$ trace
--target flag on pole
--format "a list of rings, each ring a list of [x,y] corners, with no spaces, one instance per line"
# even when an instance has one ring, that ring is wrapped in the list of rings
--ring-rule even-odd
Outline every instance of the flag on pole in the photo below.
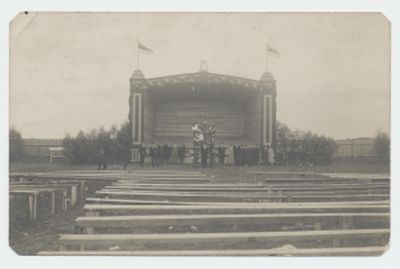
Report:
[[[140,63],[140,54],[143,53],[153,54],[153,51],[147,47],[143,45],[140,41],[138,41],[137,46],[137,70],[141,69],[140,68],[139,61]]]
[[[142,52],[153,53],[153,51],[147,47],[143,45],[139,40],[138,42],[138,52]]]
[[[278,57],[280,56],[280,54],[275,48],[268,44],[265,46],[267,47],[267,51],[272,54]]]
[[[266,63],[265,71],[268,72],[269,72],[269,60],[270,62],[269,57],[270,59],[269,55],[271,54],[277,57],[280,57],[280,54],[277,49],[276,49],[271,45],[267,43],[266,44],[266,52],[265,65]]]

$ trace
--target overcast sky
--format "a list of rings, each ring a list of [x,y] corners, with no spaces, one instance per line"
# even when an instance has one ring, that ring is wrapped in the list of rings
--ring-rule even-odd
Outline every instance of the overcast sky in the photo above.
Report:
[[[279,51],[280,57],[270,57],[270,70],[277,81],[278,120],[295,129],[309,130],[336,138],[346,138],[374,136],[378,128],[389,133],[390,89],[390,25],[383,15],[375,13],[366,14],[358,13],[337,14],[329,13],[276,13],[240,14],[218,13],[214,14],[88,13],[32,13],[19,15],[11,24],[10,33],[11,56],[10,125],[18,128],[24,137],[49,138],[61,138],[67,133],[74,135],[81,129],[86,130],[103,126],[107,128],[114,124],[120,125],[128,118],[129,77],[136,68],[136,49],[138,40],[154,51],[154,55],[141,55],[141,69],[147,78],[182,73],[197,72],[201,61],[206,59],[210,72],[220,73],[254,79],[259,79],[265,70],[265,43],[270,43]]]

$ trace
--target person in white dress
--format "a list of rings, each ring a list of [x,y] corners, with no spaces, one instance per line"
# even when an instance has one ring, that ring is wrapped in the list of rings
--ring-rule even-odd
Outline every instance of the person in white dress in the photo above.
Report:
[[[268,164],[270,165],[274,165],[275,163],[275,155],[274,151],[271,146],[268,146],[268,151],[267,149],[268,155]]]

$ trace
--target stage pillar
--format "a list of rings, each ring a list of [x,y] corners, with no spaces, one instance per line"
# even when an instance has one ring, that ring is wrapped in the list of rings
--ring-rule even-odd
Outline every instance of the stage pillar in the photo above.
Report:
[[[276,120],[276,82],[271,73],[265,72],[261,78],[262,88],[260,96],[261,100],[261,144],[264,146],[269,145],[275,148]]]
[[[145,81],[144,75],[140,70],[136,70],[133,74],[130,79],[130,98],[129,105],[130,109],[129,114],[129,120],[131,129],[132,137],[131,160],[133,162],[139,162],[139,148],[143,141],[143,134],[144,136],[143,127],[143,98],[142,87]]]

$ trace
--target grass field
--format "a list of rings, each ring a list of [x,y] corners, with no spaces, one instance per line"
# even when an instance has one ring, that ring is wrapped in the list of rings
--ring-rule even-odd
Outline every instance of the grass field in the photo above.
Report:
[[[234,170],[234,171],[241,170],[247,171],[248,170],[266,170],[300,171],[321,172],[356,173],[390,173],[390,166],[385,164],[381,164],[371,161],[340,160],[341,161],[333,161],[331,165],[309,166],[294,166],[296,165],[288,166],[263,166],[259,165],[255,166],[236,166],[228,165],[224,166],[216,165],[214,169],[203,169],[207,171],[216,171],[221,170],[225,171]],[[10,172],[40,172],[62,170],[72,170],[97,169],[96,165],[72,165],[62,162],[50,163],[46,160],[41,161],[33,160],[10,163]],[[161,169],[170,169],[177,170],[175,169],[192,170],[204,170],[200,168],[195,168],[190,165],[164,165],[158,168]],[[140,166],[131,164],[128,168],[128,170],[141,169],[139,170],[148,169],[158,169],[152,167],[149,165]],[[110,164],[107,169],[114,170],[121,170],[123,169],[122,165],[114,165]]]
[[[255,166],[223,166],[217,165],[212,169],[195,168],[190,165],[163,165],[158,168],[154,168],[149,165],[140,166],[133,164],[127,167],[127,171],[133,171],[136,169],[142,170],[149,169],[149,170],[156,169],[186,170],[195,171],[201,171],[209,175],[213,175],[216,179],[224,181],[245,182],[253,178],[245,173],[250,170],[263,171],[302,171],[328,173],[375,173],[379,174],[386,173],[390,173],[390,166],[388,165],[369,162],[341,161],[335,161],[331,165],[311,166],[263,166],[259,165]],[[32,162],[24,162],[14,163],[10,165],[10,172],[44,172],[62,170],[94,170],[98,167],[94,165],[71,165],[64,163]],[[108,170],[123,170],[123,166],[119,165],[109,165]]]

